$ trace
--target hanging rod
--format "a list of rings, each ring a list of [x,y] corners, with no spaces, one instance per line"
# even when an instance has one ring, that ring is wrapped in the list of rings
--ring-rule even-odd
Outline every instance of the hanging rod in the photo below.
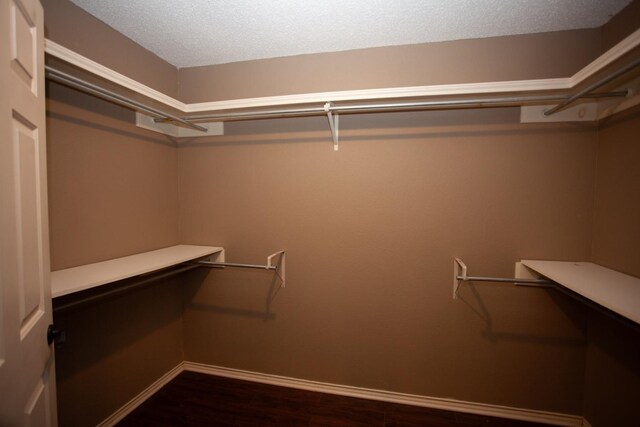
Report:
[[[520,105],[528,103],[534,103],[555,101],[568,98],[565,96],[557,96],[550,95],[546,96],[504,97],[492,98],[462,99],[435,101],[424,101],[372,104],[332,106],[331,111],[342,113],[362,113],[383,111],[391,111],[411,109],[448,109],[483,108],[505,106]],[[607,93],[591,94],[588,98],[624,97],[628,95],[628,91],[618,91]]]
[[[332,137],[334,151],[338,151],[339,143],[339,113],[349,114],[387,112],[394,112],[410,110],[428,110],[447,109],[480,108],[519,105],[530,103],[568,101],[570,96],[539,95],[537,96],[510,97],[462,99],[431,101],[397,102],[370,104],[335,105],[331,102],[327,102],[322,106],[301,108],[235,112],[190,116],[184,119],[192,122],[237,121],[273,118],[285,118],[323,115],[327,117]],[[588,93],[579,97],[586,98],[625,97],[629,94],[627,90],[604,93]],[[172,119],[162,118],[156,118],[155,122],[170,122]]]
[[[301,108],[265,110],[259,111],[248,111],[190,116],[184,119],[192,122],[232,121],[313,116],[326,116],[330,113],[356,114],[361,113],[388,112],[403,110],[437,109],[476,108],[518,105],[529,103],[568,101],[569,96],[546,95],[539,96],[509,97],[464,99],[432,101],[398,102],[367,104],[336,105],[332,103],[328,103],[321,106]],[[604,93],[586,94],[580,98],[599,98],[624,97],[628,95],[628,91],[624,90]],[[160,118],[155,122],[166,122],[171,120]]]
[[[457,275],[455,280],[462,281],[489,282],[508,283],[512,283],[517,285],[521,284],[526,286],[527,285],[552,285],[553,282],[543,279],[530,279],[508,278],[497,277],[475,276],[467,276]]]
[[[474,276],[467,276],[467,265],[459,258],[454,258],[454,270],[453,299],[457,299],[458,288],[463,281],[478,282],[512,283],[517,286],[549,288],[559,292],[580,303],[596,311],[620,322],[628,326],[640,331],[640,324],[605,307],[579,294],[556,282],[545,279],[509,278],[494,277]]]
[[[207,128],[191,123],[187,120],[146,105],[89,82],[56,69],[48,65],[45,65],[46,74],[48,79],[53,80],[71,87],[109,101],[135,110],[136,111],[148,113],[160,119],[177,122],[190,128],[204,132],[208,132]]]
[[[236,263],[227,263],[207,261],[199,261],[193,263],[199,266],[214,268],[218,267],[222,268],[227,267],[248,268],[253,269],[257,269],[276,270],[277,266],[259,265]]]
[[[281,287],[285,287],[286,278],[285,273],[286,251],[279,251],[268,256],[266,265],[261,265],[237,263],[218,262],[210,261],[196,261],[187,263],[186,265],[190,265],[198,267],[215,268],[225,268],[225,267],[254,269],[273,270],[280,279],[281,281]],[[279,257],[277,265],[273,263],[275,257]]]
[[[547,110],[542,113],[546,116],[549,116],[573,103],[573,102],[590,94],[597,89],[616,79],[640,65],[640,57],[615,72],[603,78],[567,99],[554,107]]]
[[[466,264],[459,258],[454,258],[454,269],[453,292],[453,299],[457,299],[458,290],[461,283],[466,281],[483,282],[512,283],[518,286],[543,287],[550,287],[555,288],[557,284],[555,282],[545,279],[512,278],[511,278],[476,276],[468,276]]]

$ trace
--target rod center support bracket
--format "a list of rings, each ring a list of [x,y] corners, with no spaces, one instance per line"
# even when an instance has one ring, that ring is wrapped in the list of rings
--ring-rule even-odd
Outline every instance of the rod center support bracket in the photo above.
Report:
[[[266,269],[275,269],[275,273],[279,278],[281,282],[281,287],[284,288],[286,283],[286,273],[285,269],[286,265],[286,251],[279,251],[272,254],[267,257],[267,262]],[[274,265],[273,262],[274,258],[277,258],[277,264]]]
[[[338,113],[333,114],[332,112],[333,102],[327,102],[324,106],[324,111],[326,112],[332,136],[333,144],[334,151],[338,151],[339,147],[339,117]]]
[[[453,299],[457,299],[458,290],[461,283],[468,280],[467,271],[467,267],[465,263],[461,259],[456,257],[454,260],[454,264],[453,287]]]

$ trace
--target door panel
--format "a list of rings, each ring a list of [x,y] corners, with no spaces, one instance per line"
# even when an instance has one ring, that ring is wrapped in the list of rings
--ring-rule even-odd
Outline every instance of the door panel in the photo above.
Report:
[[[38,146],[38,134],[37,129],[30,130],[31,124],[26,125],[14,118],[14,128],[12,133],[14,137],[14,169],[17,173],[16,188],[17,239],[19,256],[19,277],[17,282],[19,289],[19,314],[21,322],[21,340],[26,335],[43,314],[44,292],[43,277],[40,273],[41,251],[39,244],[41,240],[38,214],[40,210],[38,205],[39,191],[38,169],[39,165]]]
[[[32,29],[35,26],[30,21],[29,16],[25,14],[18,4],[12,1],[11,12],[11,25],[12,29],[11,48],[12,58],[20,68],[19,74],[21,74],[24,81],[30,86],[34,75],[33,70],[34,60],[33,60],[35,44]]]
[[[46,167],[43,12],[38,0],[0,0],[0,296],[0,404],[0,426],[56,426],[55,376],[53,347],[48,345],[46,337],[47,327],[52,322],[48,231]]]
[[[48,392],[48,388],[44,381],[38,381],[36,387],[33,391],[24,408],[24,426],[51,426],[51,422],[49,417],[50,407],[50,397]]]

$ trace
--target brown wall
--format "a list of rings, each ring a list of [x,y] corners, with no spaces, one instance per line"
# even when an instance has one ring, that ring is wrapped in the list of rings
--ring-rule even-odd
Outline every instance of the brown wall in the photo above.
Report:
[[[638,247],[640,239],[640,197],[634,197],[640,194],[640,170],[638,166],[640,159],[640,145],[637,140],[640,133],[640,109],[637,107],[610,118],[601,124],[598,137],[598,153],[596,173],[592,258],[595,262],[631,275],[640,276],[640,251]]]
[[[228,261],[261,263],[270,252],[287,249],[287,287],[274,294],[272,275],[257,271],[216,271],[191,278],[184,317],[185,353],[186,360],[285,376],[394,391],[580,414],[585,348],[583,308],[543,290],[494,285],[463,285],[458,301],[451,298],[453,256],[461,256],[476,275],[512,276],[515,261],[525,258],[585,259],[589,256],[596,128],[570,125],[519,125],[518,109],[491,110],[412,113],[342,117],[340,152],[333,152],[325,119],[317,118],[227,124],[226,136],[179,148],[181,228],[183,242],[225,246]]]
[[[178,244],[178,210],[177,155],[175,145],[163,135],[142,130],[133,125],[134,113],[130,111],[54,83],[47,85],[47,132],[49,151],[49,202],[52,270],[56,270]]]
[[[569,77],[600,54],[600,29],[536,34],[366,49],[242,62],[212,66],[185,68],[179,69],[180,99],[185,102],[198,102],[329,91],[479,82]]]
[[[130,292],[124,295],[60,312],[53,312],[56,326],[66,331],[68,342],[56,350],[56,371],[59,426],[95,426],[128,402],[184,359],[182,347],[182,323],[181,284],[178,278],[155,283],[144,289]]]
[[[589,259],[596,133],[595,127],[520,125],[516,108],[478,111],[433,112],[343,117],[341,121],[341,150],[332,152],[326,119],[316,118],[227,124],[225,137],[199,141],[180,149],[180,235],[184,242],[226,246],[229,260],[257,263],[274,250],[287,249],[289,286],[272,298],[271,276],[256,272],[214,271],[207,278],[194,274],[188,289],[184,319],[186,360],[294,377],[395,391],[573,413],[581,413],[585,347],[585,309],[547,292],[489,285],[465,286],[458,301],[450,299],[453,256],[461,256],[479,274],[511,276],[514,262],[522,258]],[[599,30],[592,30],[377,49],[277,59],[180,70],[181,97],[188,102],[317,91],[570,76],[599,54]]]
[[[50,236],[52,268],[56,270],[178,244],[177,151],[163,136],[140,130],[131,124],[134,115],[129,111],[50,82],[47,88],[47,126]],[[78,309],[54,313],[54,323],[67,332],[68,342],[56,352],[56,369],[60,426],[84,426],[97,424],[183,360],[180,283],[173,280],[157,283],[143,290]],[[54,308],[59,305],[56,298]]]
[[[592,258],[595,262],[631,275],[640,276],[640,198],[640,173],[638,167],[640,160],[640,146],[637,139],[640,134],[640,108],[636,108],[613,117],[601,124],[598,139],[598,154],[596,178]],[[596,313],[590,313],[588,336],[589,340],[585,381],[585,416],[594,427],[619,426],[636,426],[640,424],[640,416],[637,409],[637,397],[640,391],[640,328],[632,328]]]
[[[602,27],[602,46],[603,52],[609,49],[629,35],[640,28],[640,0],[634,0]]]
[[[198,140],[177,150],[162,137],[133,127],[133,113],[53,85],[49,86],[48,123],[52,266],[57,269],[181,243],[225,245],[229,261],[262,263],[266,255],[281,248],[288,251],[288,287],[278,291],[267,272],[233,270],[197,272],[79,310],[55,314],[57,323],[67,328],[70,342],[56,353],[61,425],[87,425],[100,421],[180,361],[185,360],[342,384],[579,414],[585,411],[596,425],[606,426],[608,396],[598,390],[607,371],[634,387],[638,368],[619,358],[621,344],[603,344],[607,328],[591,314],[588,341],[585,308],[547,291],[496,285],[463,285],[459,300],[451,300],[452,258],[461,255],[475,275],[512,275],[514,261],[524,258],[586,259],[601,246],[591,242],[593,226],[597,230],[607,209],[607,168],[600,157],[594,201],[596,151],[608,152],[594,127],[578,125],[519,125],[516,109],[345,116],[341,119],[341,149],[333,153],[325,118],[227,123],[225,137]],[[49,38],[166,93],[190,102],[333,90],[570,76],[600,53],[600,30],[593,30],[323,54],[176,71],[66,1],[44,0]]]
[[[583,414],[593,427],[635,427],[640,425],[640,416],[638,412],[638,396],[640,392],[640,364],[638,356],[640,352],[640,333],[638,327],[633,328],[622,324],[618,321],[596,312],[589,312],[589,319],[587,356],[585,374],[584,409]]]
[[[173,97],[177,97],[177,69],[170,64],[86,12],[68,0],[41,0],[45,13],[45,36],[49,39],[84,56],[131,78]]]

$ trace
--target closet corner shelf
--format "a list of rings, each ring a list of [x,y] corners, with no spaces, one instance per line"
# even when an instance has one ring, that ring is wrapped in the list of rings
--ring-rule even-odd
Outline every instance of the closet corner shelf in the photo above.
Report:
[[[640,324],[640,278],[628,275],[588,262],[573,262],[530,260],[521,260],[522,264],[529,268],[574,292],[606,308]]]
[[[189,245],[177,245],[171,247],[95,263],[56,271],[51,273],[51,285],[53,298],[92,288],[125,279],[171,267],[184,262],[209,256],[224,251],[222,247],[197,246]]]

